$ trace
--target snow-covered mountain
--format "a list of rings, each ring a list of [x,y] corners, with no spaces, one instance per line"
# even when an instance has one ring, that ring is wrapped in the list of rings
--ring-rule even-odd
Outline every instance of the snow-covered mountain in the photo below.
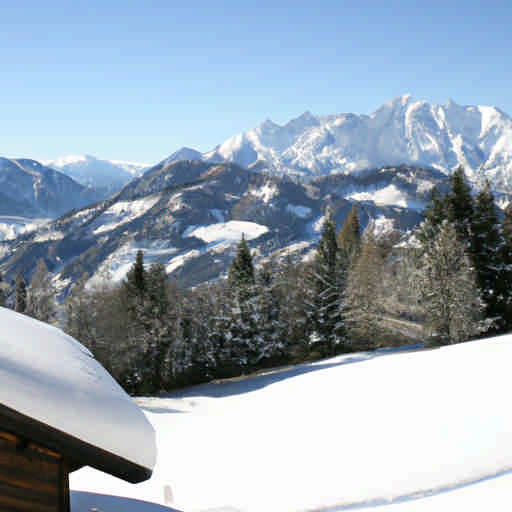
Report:
[[[496,191],[512,192],[512,119],[496,107],[458,105],[450,99],[444,104],[432,104],[404,95],[389,101],[370,115],[344,114],[325,116],[315,116],[308,112],[281,126],[268,119],[257,127],[231,138],[202,156],[204,160],[216,162],[229,161],[248,168],[266,169],[279,174],[287,173],[306,176],[326,175],[334,172],[349,173],[365,169],[404,164],[437,169],[448,174],[459,165],[463,165],[470,180],[477,186],[487,177]]]
[[[121,280],[132,265],[137,251],[143,249],[147,263],[158,261],[164,264],[169,275],[190,286],[206,281],[213,280],[226,273],[232,260],[235,247],[243,233],[260,261],[272,253],[283,254],[287,252],[305,255],[315,246],[321,230],[323,215],[327,207],[332,210],[339,227],[354,204],[360,205],[359,213],[363,227],[372,219],[379,231],[406,230],[417,224],[433,186],[446,187],[446,176],[436,170],[407,167],[383,168],[347,175],[339,174],[315,178],[306,184],[295,183],[286,177],[253,172],[231,163],[214,163],[187,160],[165,165],[159,164],[106,200],[70,213],[46,225],[26,230],[15,239],[0,242],[0,270],[10,280],[21,270],[28,278],[42,256],[64,290],[71,284],[86,273],[94,280]]]
[[[118,190],[127,183],[135,176],[141,175],[145,168],[150,167],[146,164],[111,160],[105,160],[89,155],[81,155],[79,156],[66,156],[50,161],[46,161],[45,164],[58,170],[68,175],[78,182],[84,185],[98,190],[105,197]]]
[[[98,200],[97,194],[64,174],[33,160],[27,159],[11,159],[0,157],[0,216],[19,216],[25,218],[54,218],[74,208],[80,208],[85,205]]]

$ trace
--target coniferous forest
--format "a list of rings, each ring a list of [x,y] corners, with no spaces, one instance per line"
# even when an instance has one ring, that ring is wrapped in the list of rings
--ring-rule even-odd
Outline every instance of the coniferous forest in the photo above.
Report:
[[[45,263],[41,260],[30,284],[19,273],[8,305],[18,311],[51,323],[63,323],[67,332],[88,347],[96,357],[131,394],[152,393],[216,379],[233,377],[267,368],[313,360],[349,352],[418,343],[434,346],[461,342],[475,337],[512,331],[512,203],[501,213],[487,183],[477,195],[473,194],[460,167],[451,176],[450,190],[443,196],[435,188],[422,223],[407,244],[397,244],[393,237],[377,236],[371,222],[362,233],[357,210],[353,208],[341,226],[336,226],[330,211],[325,212],[322,233],[315,253],[303,261],[288,255],[266,260],[256,268],[247,241],[241,237],[227,277],[189,290],[169,280],[162,264],[144,265],[144,252],[140,252],[121,285],[104,284],[100,287],[86,287],[87,276],[75,284],[65,302],[65,311],[56,307],[54,289]],[[0,299],[5,303],[10,292],[3,282]]]

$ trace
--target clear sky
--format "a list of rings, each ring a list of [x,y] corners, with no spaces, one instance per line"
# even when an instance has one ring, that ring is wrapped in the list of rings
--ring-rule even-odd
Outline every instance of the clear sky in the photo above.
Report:
[[[0,156],[49,159],[68,154],[91,154],[104,158],[154,163],[184,145],[205,151],[233,135],[253,127],[268,117],[281,124],[308,109],[319,115],[343,112],[370,113],[386,101],[406,92],[419,99],[442,103],[450,97],[458,103],[495,105],[512,115],[511,61],[512,37],[512,6],[510,1],[375,1],[312,0],[308,2],[252,1],[93,0],[29,1],[3,2],[0,11]]]

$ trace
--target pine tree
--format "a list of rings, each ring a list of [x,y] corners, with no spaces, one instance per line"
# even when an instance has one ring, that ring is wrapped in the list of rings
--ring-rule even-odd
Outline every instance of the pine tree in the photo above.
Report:
[[[455,343],[466,340],[482,330],[481,316],[483,311],[483,307],[476,281],[476,276],[463,243],[458,236],[454,225],[448,221],[444,221],[439,228],[436,235],[423,242],[423,256],[421,261],[420,274],[422,299],[425,309],[432,339],[437,344]]]
[[[497,330],[501,328],[505,299],[501,290],[501,286],[504,275],[504,268],[503,253],[501,249],[504,242],[502,235],[496,206],[489,182],[487,180],[483,189],[477,196],[473,217],[471,243],[471,257],[476,273],[478,286],[480,290],[482,299],[486,308],[486,317],[495,321]]]
[[[505,239],[507,243],[512,243],[512,199],[510,201],[506,208],[505,207],[503,222],[503,231]]]
[[[161,263],[153,263],[146,275],[142,274],[145,291],[147,296],[142,319],[147,337],[144,359],[143,363],[148,374],[146,385],[152,391],[158,391],[163,389],[163,369],[165,355],[171,343],[170,304],[170,288],[167,274],[164,267]]]
[[[474,215],[474,202],[471,193],[471,188],[468,183],[462,167],[458,167],[453,173],[450,179],[451,189],[447,197],[447,207],[448,219],[453,224],[460,239],[464,243],[466,247],[469,247],[471,238],[473,217]]]
[[[503,265],[499,283],[499,289],[498,293],[503,297],[503,305],[501,331],[508,332],[512,331],[512,200],[505,209],[504,216],[502,223],[503,244],[501,248],[501,260]]]
[[[255,312],[258,320],[259,330],[259,343],[253,344],[253,352],[251,356],[255,364],[259,366],[271,364],[278,361],[282,356],[284,349],[283,337],[284,333],[284,324],[281,320],[281,306],[279,284],[278,280],[279,274],[276,261],[271,260],[264,265],[257,275],[256,283],[255,306]]]
[[[0,306],[5,306],[6,298],[6,290],[5,292],[6,283],[4,283],[2,275],[0,271]]]
[[[250,370],[254,363],[255,344],[261,344],[259,320],[257,314],[254,269],[251,252],[243,235],[228,273],[229,302],[229,326],[226,339],[226,344],[225,348],[230,355],[231,361],[225,363],[231,365],[233,373],[240,373]]]
[[[336,229],[334,220],[330,211],[325,216],[322,232],[314,259],[309,269],[309,293],[310,297],[309,304],[310,339],[312,350],[318,352],[320,356],[324,357],[332,355],[341,350],[346,340],[343,316],[343,303],[342,296],[344,284],[344,270],[340,264],[340,256],[336,239]]]
[[[127,295],[132,298],[136,298],[140,303],[143,299],[146,291],[146,272],[144,266],[144,256],[142,250],[138,250],[135,262],[127,274],[126,278],[124,281],[124,287]]]
[[[27,296],[26,283],[20,271],[16,276],[15,291],[15,296],[14,307],[15,311],[22,313],[26,312],[27,302]]]
[[[250,286],[254,285],[254,269],[250,250],[243,234],[242,238],[237,248],[235,257],[229,269],[229,281],[230,285],[235,287],[246,286]]]
[[[424,212],[424,217],[431,225],[436,226],[440,225],[447,217],[447,208],[446,203],[440,192],[438,187],[436,186],[431,190],[430,202]]]
[[[360,225],[359,217],[357,211],[357,205],[354,205],[347,216],[338,234],[337,239],[338,246],[341,253],[341,258],[349,264],[355,260],[359,254],[361,242]]]

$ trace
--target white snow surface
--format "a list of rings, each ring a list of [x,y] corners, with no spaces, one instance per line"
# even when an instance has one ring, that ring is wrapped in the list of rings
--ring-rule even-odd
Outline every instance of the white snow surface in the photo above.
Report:
[[[105,232],[111,231],[122,225],[132,221],[137,218],[143,215],[157,203],[160,197],[159,195],[154,195],[131,201],[120,201],[115,203],[101,214],[91,225],[92,232],[96,235]]]
[[[270,200],[278,194],[278,190],[276,185],[272,183],[266,183],[259,188],[253,189],[250,190],[250,194],[262,200],[266,204],[270,202]]]
[[[45,224],[50,222],[51,219],[35,219],[13,216],[0,216],[0,240],[12,240],[21,234],[25,234],[36,230]]]
[[[154,466],[156,457],[154,432],[141,410],[94,358],[88,350],[75,340],[58,329],[8,309],[0,308],[0,403],[38,421],[69,434],[88,443],[150,469]]]
[[[429,350],[391,350],[345,355],[311,364],[305,364],[245,379],[190,388],[163,398],[138,398],[157,433],[158,459],[152,479],[135,487],[90,469],[83,469],[71,476],[72,489],[139,499],[171,506],[189,512],[205,511],[240,512],[334,511],[358,508],[374,508],[382,512],[452,512],[456,510],[510,510],[512,505],[512,409],[508,405],[511,386],[512,335]]]
[[[269,231],[267,227],[253,222],[243,221],[233,221],[217,223],[205,226],[200,226],[190,231],[187,231],[186,236],[190,237],[193,236],[207,243],[232,242],[239,241],[243,234],[247,240],[256,239]]]

